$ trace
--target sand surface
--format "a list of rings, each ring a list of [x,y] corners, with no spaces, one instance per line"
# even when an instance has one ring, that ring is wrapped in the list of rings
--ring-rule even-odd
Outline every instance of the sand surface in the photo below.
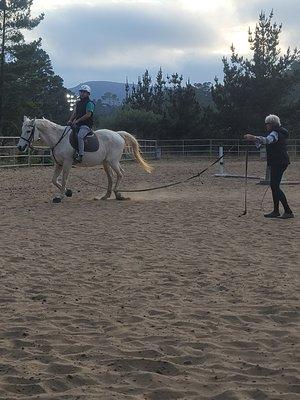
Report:
[[[215,178],[212,169],[202,177],[203,184],[197,179],[187,184],[159,191],[131,195],[131,201],[92,201],[98,189],[77,179],[77,175],[105,186],[104,173],[98,169],[73,169],[69,184],[75,195],[61,204],[52,204],[51,200],[57,190],[51,185],[52,167],[0,170],[1,185],[0,296],[0,400],[82,400],[171,400],[175,399],[198,400],[295,400],[300,398],[299,360],[296,356],[299,339],[299,290],[300,186],[284,186],[285,191],[296,216],[294,220],[266,220],[260,207],[265,188],[250,180],[248,187],[248,214],[242,218],[238,216],[244,209],[244,180]],[[127,174],[122,187],[140,188],[181,179],[202,169],[209,161],[186,160],[154,162],[155,170],[152,175],[145,174],[135,163],[123,164]],[[251,161],[249,174],[264,175],[264,163]],[[299,179],[300,164],[294,163],[288,170],[287,179]],[[242,162],[227,162],[227,169],[241,174],[245,168]],[[271,195],[268,191],[264,203],[264,211],[271,211]]]

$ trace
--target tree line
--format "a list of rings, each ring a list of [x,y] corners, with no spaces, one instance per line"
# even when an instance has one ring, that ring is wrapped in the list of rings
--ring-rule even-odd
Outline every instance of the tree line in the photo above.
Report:
[[[232,44],[230,58],[222,58],[224,78],[221,82],[216,77],[214,82],[192,83],[177,73],[165,76],[161,68],[153,80],[147,69],[133,86],[126,84],[126,98],[120,106],[115,96],[108,93],[102,98],[96,101],[95,119],[97,128],[107,128],[132,132],[140,138],[159,139],[200,138],[230,138],[239,137],[246,132],[262,132],[264,127],[264,116],[270,113],[277,113],[284,123],[291,131],[293,137],[300,137],[300,54],[298,49],[288,49],[283,55],[278,44],[283,25],[273,22],[273,11],[268,15],[261,11],[254,32],[248,31],[248,39],[252,57],[248,59],[237,54]],[[70,112],[66,97],[67,90],[63,85],[63,79],[54,73],[49,55],[42,48],[41,39],[28,43],[24,41],[23,30],[35,28],[44,18],[43,13],[35,18],[30,17],[33,0],[0,0],[0,28],[1,42],[0,85],[0,135],[19,135],[23,115],[45,117],[64,125]]]
[[[69,108],[66,98],[67,89],[63,85],[63,79],[54,73],[49,55],[42,48],[40,39],[26,44],[24,37],[23,30],[31,30],[37,26],[45,16],[42,14],[35,18],[31,18],[31,7],[34,0],[0,0],[0,26],[1,46],[0,75],[0,135],[20,135],[20,129],[24,115],[49,118],[59,123],[65,123],[69,113]]]

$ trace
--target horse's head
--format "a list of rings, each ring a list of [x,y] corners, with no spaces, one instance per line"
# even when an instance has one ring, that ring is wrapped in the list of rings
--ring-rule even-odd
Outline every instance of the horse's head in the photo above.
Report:
[[[31,144],[34,141],[38,140],[38,133],[36,130],[35,122],[35,118],[33,119],[27,118],[29,117],[24,116],[24,119],[22,127],[22,132],[19,141],[17,145],[18,150],[22,151],[22,152],[26,150]]]

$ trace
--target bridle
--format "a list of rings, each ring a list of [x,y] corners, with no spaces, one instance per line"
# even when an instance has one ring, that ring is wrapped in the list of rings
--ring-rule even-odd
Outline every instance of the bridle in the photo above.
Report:
[[[31,149],[33,149],[33,146],[31,144],[33,140],[35,131],[35,125],[29,125],[28,128],[32,128],[30,135],[28,138],[26,138],[21,135],[20,138],[21,139],[22,139],[28,143],[28,147]]]
[[[34,137],[35,129],[35,124],[31,125],[28,125],[28,128],[32,128],[30,135],[28,138],[26,138],[21,135],[20,138],[21,139],[28,143],[28,147],[33,150],[37,149],[31,145],[32,142]],[[54,150],[56,147],[62,140],[65,136],[67,132],[67,129],[70,128],[71,130],[70,126],[67,125],[64,130],[60,138],[54,146],[50,148],[52,155],[53,158],[57,164],[61,166],[61,164],[59,164],[54,154]]]

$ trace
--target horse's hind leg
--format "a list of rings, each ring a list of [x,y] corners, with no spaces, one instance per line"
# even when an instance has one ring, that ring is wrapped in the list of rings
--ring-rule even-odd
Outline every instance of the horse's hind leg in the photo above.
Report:
[[[61,190],[61,185],[58,181],[58,178],[62,170],[62,166],[61,166],[57,164],[55,164],[55,168],[52,179],[52,183],[60,190]]]
[[[112,168],[115,172],[117,176],[117,179],[113,191],[114,189],[114,193],[117,200],[125,200],[129,198],[124,198],[118,190],[119,185],[123,177],[123,171],[119,163],[119,162],[111,164],[110,164]]]
[[[105,171],[107,175],[108,185],[106,194],[103,197],[97,196],[93,199],[97,200],[102,199],[100,200],[105,200],[109,198],[110,198],[112,191],[112,173],[111,168],[108,164],[107,161],[103,161],[103,166]]]

